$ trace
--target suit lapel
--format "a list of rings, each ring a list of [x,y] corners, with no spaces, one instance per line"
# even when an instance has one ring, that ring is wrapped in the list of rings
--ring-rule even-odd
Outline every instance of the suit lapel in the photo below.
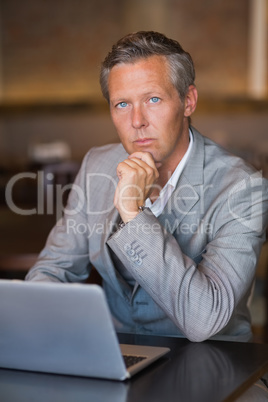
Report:
[[[199,189],[203,184],[204,148],[204,141],[202,136],[192,126],[191,128],[194,140],[191,153],[184,169],[179,179],[176,187],[162,213],[158,218],[159,221],[163,227],[165,227],[168,232],[174,233],[178,226],[186,216],[190,215],[192,209],[200,199],[200,193]]]
[[[198,193],[192,184],[188,182],[187,177],[181,176],[176,188],[170,198],[162,214],[157,218],[162,226],[165,227],[168,232],[173,233],[177,228],[184,218],[186,216],[190,214],[191,210],[198,201],[200,197]]]

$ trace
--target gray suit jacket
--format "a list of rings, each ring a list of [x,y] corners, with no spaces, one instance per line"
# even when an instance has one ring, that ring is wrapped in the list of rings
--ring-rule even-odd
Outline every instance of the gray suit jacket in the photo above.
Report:
[[[101,275],[108,302],[118,330],[137,333],[182,336],[194,341],[201,341],[209,338],[235,340],[249,340],[251,333],[247,302],[251,288],[268,218],[268,192],[267,181],[240,159],[231,155],[192,128],[194,140],[191,153],[177,185],[162,214],[157,219],[148,208],[122,228],[118,228],[120,217],[113,204],[114,193],[117,184],[116,167],[127,155],[121,144],[90,149],[84,160],[69,199],[66,213],[62,220],[54,227],[36,264],[27,275],[26,280],[83,281],[87,278],[92,263]]]

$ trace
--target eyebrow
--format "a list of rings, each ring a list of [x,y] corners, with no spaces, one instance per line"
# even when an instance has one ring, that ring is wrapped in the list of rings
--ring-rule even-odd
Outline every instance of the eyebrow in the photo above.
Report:
[[[161,94],[159,90],[152,90],[147,92],[143,94],[141,95],[145,97],[152,96],[161,96]],[[115,99],[110,98],[110,103],[114,103],[112,104],[123,102],[128,102],[127,97],[120,97],[116,98],[113,98]]]
[[[112,99],[110,97],[110,104],[114,105],[122,102],[126,102],[127,103],[126,99],[122,98]]]

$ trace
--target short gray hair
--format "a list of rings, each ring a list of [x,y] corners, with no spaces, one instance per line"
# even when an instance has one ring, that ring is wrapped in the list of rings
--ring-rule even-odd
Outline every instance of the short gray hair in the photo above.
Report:
[[[160,55],[165,56],[168,63],[170,79],[172,83],[177,90],[182,101],[184,100],[190,85],[194,85],[195,77],[195,71],[193,62],[189,53],[185,51],[177,41],[168,38],[164,35],[160,33],[152,31],[139,31],[139,32],[128,34],[117,42],[112,48],[104,60],[101,66],[100,79],[101,90],[105,99],[109,102],[108,78],[111,70],[115,65],[122,63],[135,63],[136,61],[156,55]]]

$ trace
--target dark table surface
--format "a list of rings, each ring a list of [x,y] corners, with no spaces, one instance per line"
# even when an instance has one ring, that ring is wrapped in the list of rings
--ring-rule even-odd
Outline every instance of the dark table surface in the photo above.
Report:
[[[167,346],[171,349],[170,353],[126,382],[121,382],[66,376],[0,369],[0,402],[21,402],[38,401],[61,402],[161,402],[205,402],[232,401],[244,391],[268,370],[268,345],[263,344],[208,341],[201,343],[192,343],[184,339],[164,337],[119,334],[120,343],[130,343],[152,345]]]

